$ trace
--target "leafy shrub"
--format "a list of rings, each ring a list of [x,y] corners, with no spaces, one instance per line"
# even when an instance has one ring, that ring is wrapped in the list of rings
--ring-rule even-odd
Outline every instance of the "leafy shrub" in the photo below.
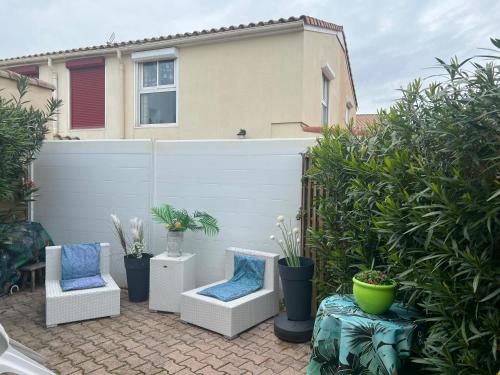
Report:
[[[386,113],[381,113],[376,124],[361,136],[341,128],[325,129],[324,136],[310,152],[313,162],[309,177],[329,193],[316,203],[324,227],[309,234],[309,243],[322,259],[325,281],[317,281],[320,297],[334,292],[350,292],[350,278],[358,271],[372,268],[389,271],[399,282],[399,298],[421,307],[430,325],[425,345],[418,360],[428,372],[443,374],[492,374],[498,370],[497,339],[500,335],[500,194],[500,71],[497,54],[484,63],[477,58],[447,63],[438,59],[446,77],[439,83],[431,83],[426,89],[418,79],[402,91],[402,98]],[[496,48],[500,48],[500,40],[493,40]]]
[[[51,120],[61,102],[50,98],[45,112],[26,105],[25,97],[28,91],[28,79],[21,75],[17,83],[19,95],[9,99],[0,97],[0,201],[11,201],[16,203],[27,204],[27,195],[34,186],[26,183],[27,171],[27,166],[34,160],[42,145],[43,140],[48,131],[47,122]],[[0,212],[0,221],[7,221],[8,212]]]
[[[394,281],[385,273],[380,271],[374,270],[368,270],[357,273],[354,277],[358,280],[365,283],[375,285],[393,285]]]

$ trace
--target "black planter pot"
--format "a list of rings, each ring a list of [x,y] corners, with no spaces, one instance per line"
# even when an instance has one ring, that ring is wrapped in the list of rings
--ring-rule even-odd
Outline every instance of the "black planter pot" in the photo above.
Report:
[[[149,287],[150,265],[150,258],[154,256],[151,254],[143,254],[142,258],[137,258],[129,255],[124,257],[128,288],[129,301],[134,302],[139,302],[146,301],[149,296]]]
[[[291,267],[287,266],[285,257],[278,261],[279,271],[282,283],[288,319],[292,321],[300,321],[309,320],[311,316],[312,280],[314,272],[314,264],[311,258],[304,257],[300,257],[300,267]]]

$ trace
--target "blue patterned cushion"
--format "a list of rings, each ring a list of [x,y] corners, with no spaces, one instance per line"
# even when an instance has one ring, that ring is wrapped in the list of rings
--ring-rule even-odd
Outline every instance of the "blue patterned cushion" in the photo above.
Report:
[[[62,269],[61,280],[69,280],[100,275],[100,250],[101,252],[100,244],[96,243],[88,243],[84,244],[62,245],[61,261]]]
[[[254,292],[262,288],[263,284],[265,265],[265,260],[257,257],[251,256],[235,255],[234,260],[234,275],[229,281],[207,288],[198,292],[198,294],[215,298],[220,300],[226,302],[239,298]]]
[[[63,291],[77,290],[82,289],[86,289],[102,287],[106,285],[106,283],[101,276],[97,275],[98,276],[85,277],[73,279],[61,280],[61,287]]]

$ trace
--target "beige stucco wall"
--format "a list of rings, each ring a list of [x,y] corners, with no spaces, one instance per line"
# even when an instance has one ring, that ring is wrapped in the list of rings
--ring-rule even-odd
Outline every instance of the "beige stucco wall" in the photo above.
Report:
[[[131,52],[123,52],[121,63],[116,54],[107,54],[105,61],[105,85],[106,89],[105,110],[105,129],[77,130],[70,129],[70,116],[69,71],[62,60],[54,60],[51,67],[46,64],[40,66],[40,78],[57,86],[58,97],[64,101],[53,130],[63,136],[67,135],[84,139],[108,138],[197,139],[235,138],[239,128],[246,128],[248,138],[289,137],[310,137],[311,133],[302,132],[301,124],[316,126],[321,123],[321,66],[327,62],[334,70],[337,77],[331,82],[330,107],[330,123],[343,123],[345,115],[345,97],[353,97],[344,55],[337,37],[332,34],[309,31],[295,31],[282,34],[269,35],[229,41],[178,47],[178,100],[177,127],[136,127],[136,99],[135,64],[131,58]]]
[[[48,101],[52,95],[52,89],[47,85],[31,83],[30,82],[27,94],[23,99],[27,106],[31,105],[35,108],[44,110]],[[2,72],[0,75],[0,96],[6,99],[19,98],[19,95],[15,78],[9,78],[10,75],[6,72]]]
[[[304,31],[304,92],[308,94],[303,107],[303,120],[307,125],[317,126],[324,125],[321,123],[322,75],[322,66],[327,64],[334,70],[335,78],[330,83],[329,108],[329,125],[336,124],[345,125],[346,103],[346,98],[349,98],[354,107],[351,111],[355,117],[355,108],[354,95],[350,80],[347,64],[343,50],[339,40],[336,36],[331,34],[312,31]]]

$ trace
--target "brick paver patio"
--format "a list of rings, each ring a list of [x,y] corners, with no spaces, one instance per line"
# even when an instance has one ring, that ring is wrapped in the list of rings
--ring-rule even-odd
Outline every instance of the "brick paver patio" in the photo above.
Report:
[[[65,324],[49,329],[44,326],[44,288],[39,288],[34,292],[23,291],[8,297],[0,297],[0,322],[12,338],[37,351],[46,358],[48,367],[62,374],[248,374],[304,374],[309,356],[309,344],[291,344],[280,341],[273,334],[272,320],[267,321],[242,334],[234,340],[227,340],[219,335],[181,322],[177,315],[171,314],[149,312],[147,303],[131,304],[126,297],[126,292],[122,292],[121,316],[114,318],[106,318],[76,323]]]

